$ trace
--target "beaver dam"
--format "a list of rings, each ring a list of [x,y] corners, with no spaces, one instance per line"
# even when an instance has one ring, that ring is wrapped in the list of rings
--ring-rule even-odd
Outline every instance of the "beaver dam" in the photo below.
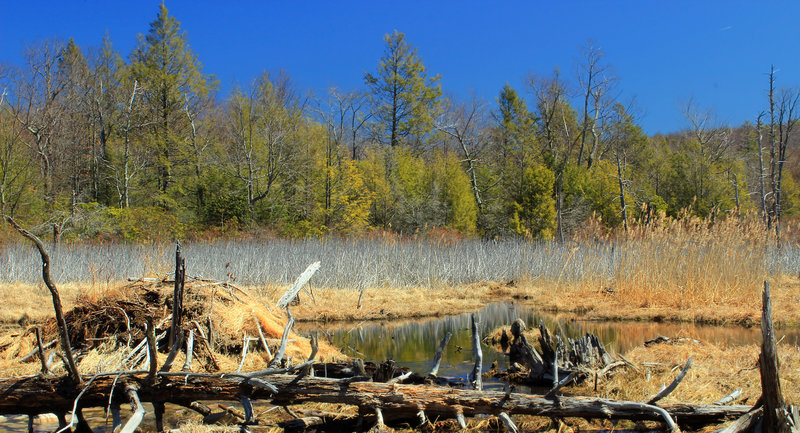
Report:
[[[781,391],[768,285],[763,292],[763,342],[760,356],[761,398],[748,404],[728,404],[737,399],[736,392],[712,404],[659,403],[679,386],[694,362],[690,357],[677,370],[666,372],[673,380],[658,392],[641,401],[587,396],[603,382],[645,368],[607,350],[596,336],[589,334],[574,338],[553,334],[543,322],[533,330],[523,321],[515,321],[484,336],[474,314],[470,321],[470,348],[475,364],[467,377],[448,377],[438,373],[443,354],[451,344],[449,333],[436,345],[433,366],[415,371],[399,367],[392,360],[376,363],[345,356],[311,329],[305,337],[293,331],[292,303],[321,264],[312,264],[273,306],[258,302],[245,291],[227,283],[187,278],[185,262],[177,248],[175,277],[132,281],[99,299],[82,299],[70,311],[62,312],[57,288],[48,277],[49,257],[40,241],[28,233],[42,255],[44,281],[53,296],[55,320],[1,337],[0,353],[6,378],[0,379],[0,415],[28,415],[31,432],[37,415],[54,413],[61,430],[91,431],[94,420],[85,414],[100,407],[123,433],[131,433],[137,429],[161,431],[204,424],[213,430],[304,430],[335,431],[465,429],[516,431],[531,419],[543,419],[562,427],[570,419],[628,421],[666,430],[696,429],[733,420],[727,431],[750,431],[759,423],[764,431],[788,431],[796,410],[785,403]],[[488,339],[508,359],[507,368],[484,368],[481,340]],[[502,388],[484,389],[483,382],[490,376],[507,384]],[[170,412],[182,407],[179,423]]]

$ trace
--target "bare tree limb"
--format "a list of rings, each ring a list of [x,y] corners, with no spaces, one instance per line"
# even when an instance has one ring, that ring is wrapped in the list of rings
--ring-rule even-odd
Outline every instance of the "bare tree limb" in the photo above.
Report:
[[[36,236],[30,232],[22,228],[14,219],[5,214],[5,220],[24,237],[33,242],[40,254],[42,262],[42,277],[51,295],[59,330],[62,348],[64,352],[69,375],[76,384],[80,384],[82,380],[77,368],[71,348],[67,325],[64,315],[60,295],[56,286],[53,282],[50,275],[50,257],[41,240]]]
[[[273,367],[278,366],[284,356],[288,340],[289,335],[294,324],[294,318],[287,306],[286,310],[288,318],[286,326],[283,334],[277,351],[275,356],[268,366]]]
[[[277,307],[281,310],[285,309],[289,304],[297,295],[298,293],[320,267],[320,262],[315,262],[310,265],[307,268],[297,279],[292,287],[288,290],[284,294],[277,303]]]
[[[478,328],[478,323],[474,312],[471,316],[472,340],[475,359],[475,364],[470,378],[474,389],[478,390],[482,390],[482,363],[483,359],[482,352],[480,345],[480,336]]]
[[[134,410],[134,413],[128,421],[123,427],[120,433],[134,433],[141,423],[146,412],[139,399],[136,387],[129,384],[126,388],[126,393],[130,400],[132,409]]]
[[[436,376],[438,372],[443,356],[444,349],[447,345],[453,333],[448,332],[443,339],[442,339],[434,357],[434,362],[433,366],[430,371],[429,375]]]
[[[655,396],[646,403],[653,406],[654,404],[668,395],[673,391],[674,391],[690,369],[693,362],[693,357],[690,357],[676,378],[666,387]]]

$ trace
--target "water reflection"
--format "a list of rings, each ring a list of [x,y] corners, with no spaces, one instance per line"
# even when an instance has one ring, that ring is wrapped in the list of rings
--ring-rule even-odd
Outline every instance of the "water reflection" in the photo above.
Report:
[[[450,377],[467,377],[474,363],[474,356],[471,344],[470,323],[470,313],[421,321],[364,322],[357,324],[340,325],[328,331],[333,344],[341,348],[347,355],[375,362],[382,362],[389,359],[420,373],[427,373],[431,367],[433,355],[441,339],[450,331],[453,335],[445,352],[439,374]],[[647,340],[660,336],[692,338],[704,343],[731,345],[751,344],[760,342],[760,329],[728,326],[639,322],[609,322],[587,321],[573,315],[542,314],[513,303],[494,303],[477,312],[480,333],[484,336],[498,327],[507,326],[519,317],[530,327],[536,327],[541,319],[553,333],[572,338],[579,337],[589,333],[596,334],[610,352],[623,354]],[[506,361],[503,355],[484,345],[484,369],[488,369],[492,362],[497,361],[499,366],[506,367]],[[800,332],[795,329],[777,331],[777,338],[784,338],[784,344],[797,345],[800,340]],[[315,325],[305,325],[312,329]]]

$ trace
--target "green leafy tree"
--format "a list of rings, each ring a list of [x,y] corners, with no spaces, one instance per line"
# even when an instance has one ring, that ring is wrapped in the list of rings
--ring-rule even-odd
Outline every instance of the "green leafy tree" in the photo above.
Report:
[[[327,229],[342,233],[358,233],[363,231],[368,227],[370,210],[374,196],[368,189],[362,174],[353,161],[345,157],[337,165],[328,167],[331,184],[331,192],[329,206],[326,210]]]
[[[440,199],[446,207],[445,225],[464,234],[475,234],[477,225],[478,207],[472,189],[470,178],[464,170],[460,160],[451,152],[446,155],[439,154],[433,163],[436,173],[442,177],[442,195]]]
[[[179,22],[169,14],[165,5],[161,4],[156,19],[150,23],[150,29],[146,36],[140,35],[138,45],[131,55],[132,76],[142,87],[141,99],[148,110],[149,130],[147,141],[153,152],[154,158],[152,164],[156,172],[153,179],[159,196],[160,205],[168,207],[181,192],[176,190],[170,198],[167,193],[173,182],[176,168],[185,168],[192,157],[186,138],[190,136],[191,120],[186,113],[186,107],[195,100],[205,98],[217,85],[213,77],[203,74],[202,66],[188,44],[185,32],[181,30]]]
[[[371,149],[366,152],[365,157],[357,162],[357,167],[363,178],[364,184],[366,188],[373,198],[371,204],[369,214],[369,221],[371,226],[386,229],[391,227],[391,217],[394,212],[394,204],[391,192],[391,187],[387,178],[386,171],[385,157],[384,153],[375,149]]]
[[[18,119],[9,108],[4,94],[0,94],[0,214],[14,216],[21,203],[34,201],[38,195],[36,189],[38,184],[35,174],[35,162],[26,150],[25,141],[27,137]]]
[[[556,225],[555,220],[556,216],[555,201],[552,196],[554,179],[554,173],[544,166],[539,164],[531,164],[523,170],[520,182],[520,187],[515,194],[511,197],[512,201],[508,204],[509,224],[514,233],[530,238],[552,239]]]
[[[439,75],[428,78],[426,69],[415,48],[407,42],[403,33],[396,31],[390,35],[385,35],[386,48],[375,75],[366,72],[364,78],[374,100],[377,117],[377,127],[381,138],[393,147],[402,143],[419,145],[423,135],[431,130],[436,102],[442,92],[439,83]],[[412,136],[417,143],[407,143]]]
[[[408,148],[386,148],[387,158],[394,162],[393,170],[389,171],[389,178],[393,207],[391,219],[391,225],[396,230],[407,233],[423,229],[427,226],[438,225],[444,221],[444,210],[436,197],[440,197],[439,191],[435,191],[434,187],[441,186],[433,183],[434,177],[427,163],[422,157],[414,155]]]

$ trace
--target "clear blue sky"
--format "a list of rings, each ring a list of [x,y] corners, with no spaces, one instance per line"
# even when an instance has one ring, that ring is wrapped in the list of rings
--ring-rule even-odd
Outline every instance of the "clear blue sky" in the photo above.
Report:
[[[800,85],[800,1],[536,1],[504,2],[482,1],[241,1],[167,0],[168,10],[180,21],[206,72],[216,74],[222,83],[221,98],[236,84],[246,85],[263,70],[276,71],[284,68],[301,88],[319,92],[334,85],[346,90],[362,88],[364,71],[374,71],[383,50],[382,36],[396,29],[407,34],[432,74],[441,74],[444,92],[464,99],[473,94],[493,102],[506,81],[523,93],[528,73],[547,74],[557,65],[565,78],[574,80],[580,45],[592,38],[606,53],[607,62],[616,70],[623,102],[635,98],[646,133],[674,131],[688,126],[680,107],[691,97],[701,108],[714,110],[719,121],[734,125],[753,118],[765,107],[768,67],[775,64],[779,86]],[[48,37],[73,38],[82,46],[99,46],[106,30],[125,58],[135,45],[137,33],[146,33],[161,0],[133,1],[110,0],[36,1],[0,0],[0,63],[19,63],[23,45]]]

